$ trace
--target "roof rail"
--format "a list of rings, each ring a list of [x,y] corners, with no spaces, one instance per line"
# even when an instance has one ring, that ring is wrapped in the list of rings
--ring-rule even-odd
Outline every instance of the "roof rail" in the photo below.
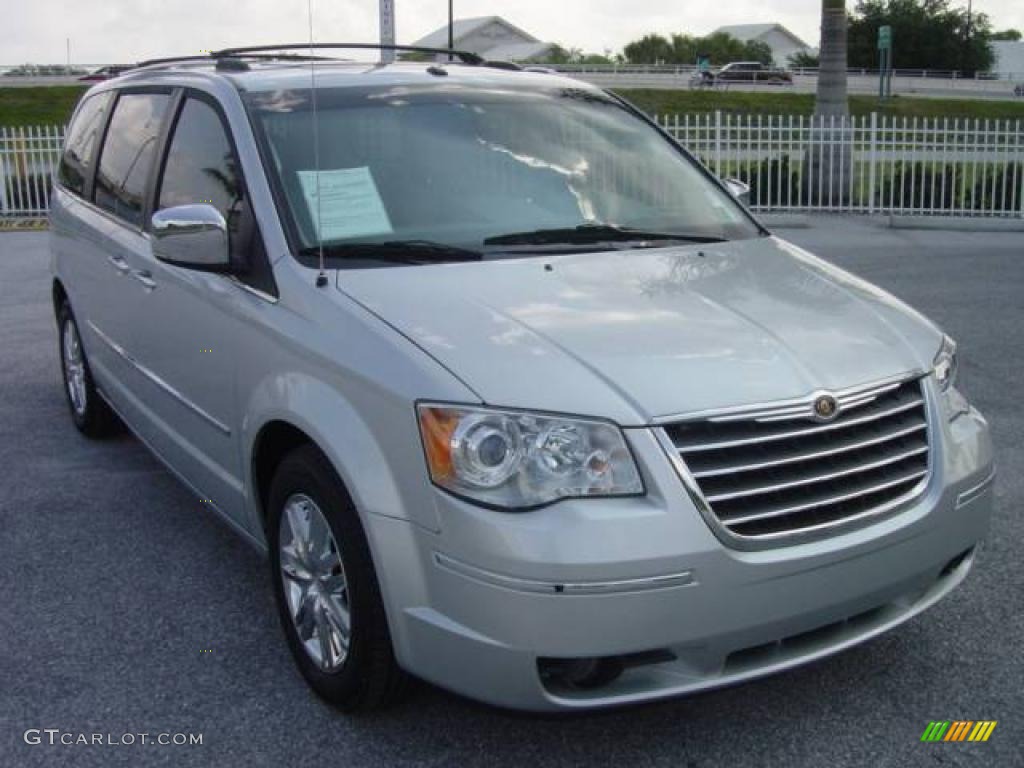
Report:
[[[172,63],[192,61],[209,61],[211,57],[208,55],[192,55],[190,56],[170,57],[145,60],[132,65],[130,69],[135,69],[153,65],[167,64]]]
[[[151,66],[184,62],[192,62],[211,61],[216,62],[231,59],[238,59],[243,57],[234,55],[219,55],[220,51],[211,54],[161,58],[147,60],[131,65],[130,69],[136,69]],[[276,55],[260,55],[256,54],[244,56],[244,58],[263,60],[278,60],[283,59],[300,61],[319,60],[331,60],[327,57],[297,54],[283,53]]]
[[[230,48],[212,52],[209,56],[216,58],[244,56],[255,53],[288,50],[331,49],[348,49],[389,51],[419,53],[425,53],[455,57],[465,64],[479,65],[485,62],[481,56],[471,52],[452,49],[414,46],[364,43],[306,43],[266,45]]]
[[[482,62],[482,66],[497,69],[513,71],[522,71],[524,67],[519,64],[511,61],[499,60],[486,60]]]

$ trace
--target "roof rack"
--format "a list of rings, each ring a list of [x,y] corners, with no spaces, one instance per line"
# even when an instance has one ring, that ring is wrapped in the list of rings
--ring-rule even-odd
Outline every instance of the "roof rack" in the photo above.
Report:
[[[376,44],[368,43],[302,43],[253,46],[234,48],[230,48],[212,52],[210,56],[214,58],[247,56],[251,54],[287,50],[337,49],[373,50],[432,54],[437,55],[445,55],[459,59],[463,63],[473,65],[480,65],[484,63],[484,58],[472,52],[452,49],[415,46]]]
[[[131,65],[130,69],[136,69],[151,66],[184,62],[220,62],[232,59],[240,59],[244,57],[234,55],[224,56],[219,55],[219,52],[203,55],[196,55],[150,59]],[[331,60],[330,57],[283,53],[276,55],[247,55],[243,58],[262,60],[281,60],[281,59],[298,61],[323,60]]]

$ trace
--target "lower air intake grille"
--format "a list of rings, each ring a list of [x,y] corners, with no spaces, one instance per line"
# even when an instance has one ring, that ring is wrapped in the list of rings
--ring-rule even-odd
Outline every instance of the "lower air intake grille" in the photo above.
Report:
[[[835,396],[839,412],[832,421],[815,420],[812,400],[667,425],[665,429],[714,517],[732,535],[760,539],[777,539],[829,528],[885,511],[923,489],[930,468],[927,412],[920,378],[853,389]]]

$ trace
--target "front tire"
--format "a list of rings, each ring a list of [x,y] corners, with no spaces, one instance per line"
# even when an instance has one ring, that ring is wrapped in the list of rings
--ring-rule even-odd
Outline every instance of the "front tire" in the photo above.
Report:
[[[366,711],[381,708],[399,699],[407,679],[395,660],[381,594],[366,538],[354,506],[330,463],[316,447],[308,445],[296,449],[282,460],[273,478],[268,496],[268,537],[271,573],[280,620],[293,656],[302,675],[318,695],[343,711]]]
[[[91,438],[101,438],[116,433],[121,425],[118,418],[97,391],[81,339],[77,324],[68,302],[64,300],[58,311],[59,347],[64,390],[74,424],[79,431]]]

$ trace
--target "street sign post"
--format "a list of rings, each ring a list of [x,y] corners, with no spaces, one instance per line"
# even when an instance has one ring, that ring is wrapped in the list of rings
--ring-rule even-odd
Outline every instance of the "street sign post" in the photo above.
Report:
[[[892,26],[879,26],[878,35],[879,65],[879,98],[884,99],[892,96],[893,42]]]
[[[886,25],[880,27],[878,31],[878,46],[880,50],[885,49],[891,50],[892,46],[892,30],[891,26]]]

